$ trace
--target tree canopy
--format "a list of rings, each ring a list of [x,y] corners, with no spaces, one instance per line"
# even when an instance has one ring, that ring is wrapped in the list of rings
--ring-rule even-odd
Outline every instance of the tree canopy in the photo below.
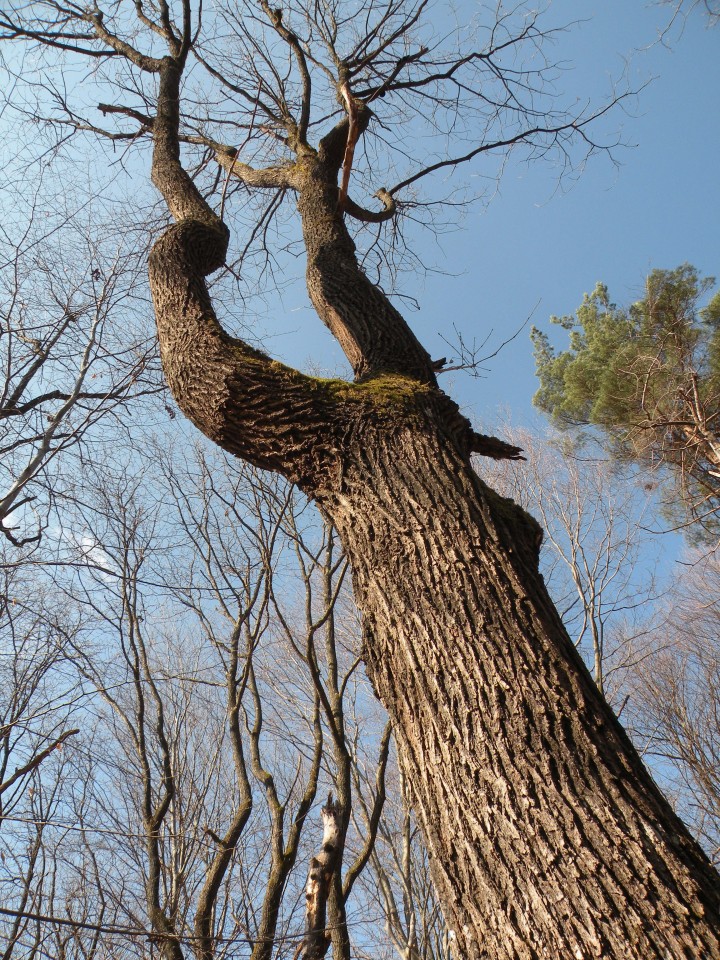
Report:
[[[556,425],[581,433],[583,427],[596,427],[614,457],[635,462],[650,469],[664,467],[674,482],[675,505],[689,512],[696,529],[709,533],[716,525],[716,512],[720,503],[720,291],[702,306],[715,283],[714,278],[702,278],[693,266],[686,264],[671,270],[655,270],[647,277],[645,297],[625,308],[611,302],[606,285],[598,284],[572,316],[550,318],[569,333],[569,349],[556,352],[547,334],[533,327],[532,333],[539,386],[533,403],[550,416]]]

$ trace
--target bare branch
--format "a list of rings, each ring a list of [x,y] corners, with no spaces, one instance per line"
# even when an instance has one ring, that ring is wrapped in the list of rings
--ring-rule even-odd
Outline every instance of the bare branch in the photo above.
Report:
[[[368,223],[380,223],[391,219],[397,214],[397,207],[394,199],[385,188],[380,188],[375,195],[383,204],[385,210],[376,212],[367,210],[361,207],[357,204],[347,195],[345,199],[343,210],[352,217],[357,220]]]
[[[6,780],[0,784],[0,795],[9,789],[11,786],[31,772],[37,769],[42,763],[46,759],[70,737],[76,735],[80,732],[79,729],[73,729],[65,732],[59,737],[54,740],[50,745],[35,755],[24,765],[16,769],[12,775]]]

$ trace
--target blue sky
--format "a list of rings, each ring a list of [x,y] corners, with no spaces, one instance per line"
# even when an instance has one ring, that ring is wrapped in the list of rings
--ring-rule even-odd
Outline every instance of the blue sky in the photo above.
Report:
[[[603,103],[615,80],[626,74],[630,88],[643,88],[638,96],[612,114],[612,122],[628,146],[615,151],[616,166],[603,155],[591,159],[583,171],[559,181],[558,166],[510,160],[492,200],[470,207],[461,226],[435,240],[417,232],[417,246],[422,259],[436,271],[426,277],[403,276],[401,288],[419,301],[419,312],[400,307],[434,358],[450,353],[441,335],[451,336],[454,324],[468,341],[482,341],[493,331],[487,349],[490,353],[532,313],[532,322],[547,330],[549,315],[572,312],[599,279],[606,283],[615,302],[629,302],[641,294],[644,277],[653,268],[671,268],[689,260],[705,274],[720,273],[720,238],[717,223],[720,206],[720,109],[720,26],[709,30],[701,9],[693,11],[683,24],[675,23],[662,44],[657,38],[671,17],[671,7],[647,0],[551,0],[543,25],[577,24],[560,35],[549,56],[565,65],[559,86],[580,102]],[[500,408],[522,423],[533,417],[531,399],[536,387],[529,339],[525,331],[490,362],[487,377],[478,381],[465,374],[448,374],[442,381],[469,413],[490,430]],[[259,336],[270,333],[266,348],[289,362],[305,367],[314,362],[326,370],[340,368],[340,353],[311,310],[303,281],[303,262],[291,259],[286,265],[292,280],[278,305],[268,290],[267,314],[250,320]],[[460,172],[483,186],[492,165],[479,159]],[[458,0],[458,20],[466,24],[484,8],[477,0]],[[245,239],[236,235],[232,241],[236,250]]]
[[[629,86],[643,90],[611,119],[628,146],[615,152],[616,166],[603,155],[591,159],[583,171],[558,182],[559,168],[546,163],[528,164],[511,159],[491,201],[470,207],[462,224],[436,241],[418,232],[417,243],[421,258],[436,271],[425,277],[404,275],[401,287],[419,302],[419,312],[398,304],[434,358],[451,353],[441,335],[451,337],[454,324],[468,341],[482,341],[493,331],[486,351],[491,352],[532,314],[532,323],[549,330],[549,315],[571,313],[599,279],[608,285],[612,298],[622,304],[640,296],[645,275],[653,268],[672,268],[688,260],[706,274],[720,273],[720,238],[717,225],[720,208],[720,109],[720,26],[709,30],[701,10],[693,11],[680,30],[677,23],[660,44],[657,37],[670,18],[670,8],[645,0],[552,0],[544,24],[578,24],[561,34],[548,56],[565,64],[560,86],[573,100],[603,103],[614,80],[627,76]],[[272,353],[298,366],[318,365],[323,371],[348,370],[340,362],[340,352],[311,309],[303,282],[303,261],[288,258],[284,266],[291,281],[278,302],[270,292],[257,322],[251,309],[239,319],[250,323]],[[488,374],[480,381],[462,373],[445,375],[441,383],[488,432],[507,415],[520,426],[537,418],[530,401],[537,385],[527,329],[488,363]],[[477,0],[459,0],[459,21],[468,22],[482,9]],[[461,172],[482,185],[491,165],[479,160]],[[138,164],[135,183],[146,184],[146,171]],[[232,244],[237,252],[246,238],[236,233]],[[233,331],[237,327],[221,308],[220,316]],[[95,88],[87,95],[96,103]]]
[[[617,152],[618,169],[601,156],[591,160],[577,180],[559,185],[548,166],[510,165],[490,206],[471,212],[463,232],[447,236],[442,243],[447,262],[464,271],[460,278],[430,278],[421,297],[422,329],[432,331],[433,318],[452,307],[459,328],[480,340],[492,326],[497,343],[518,327],[538,303],[532,322],[547,330],[549,315],[571,313],[599,279],[607,284],[616,303],[630,302],[640,296],[645,275],[653,268],[669,268],[691,261],[706,275],[720,275],[720,175],[720,27],[710,31],[699,11],[689,17],[682,32],[673,30],[667,40],[669,47],[653,42],[669,16],[667,8],[645,6],[641,0],[611,0],[591,2],[565,0],[552,6],[558,23],[575,17],[592,18],[562,39],[562,54],[575,60],[579,70],[564,77],[569,90],[578,83],[578,95],[601,96],[608,88],[608,76],[621,74],[627,57],[631,85],[639,86],[650,79],[627,115],[616,115],[625,140],[636,145]],[[474,414],[491,424],[498,407],[507,407],[519,422],[532,417],[531,398],[536,386],[529,339],[524,332],[497,357],[484,381],[458,375],[452,390]],[[442,347],[431,333],[424,335],[433,355]]]

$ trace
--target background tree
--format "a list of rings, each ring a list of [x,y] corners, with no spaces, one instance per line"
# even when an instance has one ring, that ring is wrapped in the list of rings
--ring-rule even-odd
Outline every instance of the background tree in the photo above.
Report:
[[[432,880],[428,857],[419,830],[407,801],[407,789],[395,765],[390,763],[390,796],[379,825],[377,839],[371,855],[371,868],[364,880],[370,906],[377,904],[385,918],[385,928],[395,956],[404,960],[452,960],[455,934],[446,924]],[[369,823],[369,813],[360,802],[361,822]]]
[[[42,907],[42,883],[51,866],[47,855],[46,824],[62,804],[62,786],[67,766],[65,749],[76,735],[78,687],[68,666],[68,614],[49,591],[45,593],[33,571],[10,564],[2,570],[2,599],[0,609],[0,885],[2,892],[0,927],[3,932],[1,957],[9,960],[20,943],[44,938],[25,916]]]
[[[54,170],[47,158],[32,165],[33,177],[26,179],[29,157],[16,154],[0,173],[0,192],[14,196],[14,214],[0,230],[0,342],[3,348],[0,374],[0,532],[16,546],[35,544],[51,521],[56,501],[73,494],[71,478],[105,423],[132,399],[160,387],[155,344],[137,314],[146,306],[136,291],[144,257],[132,233],[104,208],[102,196],[81,200],[77,191],[69,190],[68,169]]]
[[[666,508],[682,523],[692,524],[689,532],[695,536],[716,536],[720,476],[720,294],[716,294],[704,308],[700,305],[714,284],[714,278],[701,279],[694,268],[686,264],[672,271],[656,270],[648,277],[645,297],[625,310],[611,303],[606,286],[600,285],[584,300],[575,317],[551,318],[570,333],[570,349],[556,353],[547,335],[534,328],[532,334],[540,387],[533,402],[561,427],[577,431],[584,426],[598,426],[612,456],[637,463],[650,472],[659,468],[674,484],[665,500]],[[688,512],[678,517],[678,505]]]
[[[184,413],[213,440],[254,465],[280,472],[314,498],[336,526],[352,565],[355,593],[363,618],[364,658],[374,687],[389,709],[397,739],[399,761],[426,839],[441,900],[463,956],[515,957],[542,952],[647,957],[720,953],[718,878],[654,785],[581,662],[549,600],[537,567],[540,528],[522,509],[491,492],[471,468],[470,454],[517,457],[516,447],[476,433],[436,382],[436,365],[380,288],[360,269],[345,218],[383,219],[394,215],[394,195],[437,170],[447,171],[482,154],[518,146],[532,156],[558,148],[562,157],[578,142],[584,153],[598,149],[589,127],[609,109],[567,111],[541,96],[554,71],[532,61],[544,36],[534,15],[500,11],[464,50],[423,35],[424,5],[380,4],[359,14],[341,7],[245,8],[201,21],[189,0],[175,7],[86,9],[56,5],[5,14],[0,24],[6,36],[93,60],[104,90],[131,90],[129,102],[102,103],[103,112],[126,116],[136,126],[106,132],[115,137],[153,136],[152,177],[175,223],[152,245],[150,275],[165,375]],[[181,161],[180,144],[204,146],[233,182],[277,196],[295,194],[302,225],[310,300],[341,346],[357,379],[352,383],[304,375],[222,330],[204,278],[226,263],[231,203],[206,180],[204,194]],[[410,160],[418,165],[381,196],[386,211],[368,215],[349,198],[348,185],[359,138],[378,169],[371,140],[387,123],[405,149],[409,111],[431,121]],[[192,83],[204,71],[225,89],[202,88],[202,103],[222,102],[219,117],[193,116]],[[62,118],[79,129],[91,126],[61,99]],[[243,151],[218,133],[235,130]],[[466,140],[458,152],[448,149],[448,138]]]
[[[685,18],[691,13],[696,10],[705,15],[709,26],[713,26],[720,22],[720,6],[716,0],[678,0],[660,0],[660,2],[671,8],[672,12],[671,20],[664,30],[664,34],[672,27],[678,18]]]
[[[63,770],[46,783],[42,807],[37,784],[19,820],[16,800],[4,849],[13,853],[0,880],[5,897],[8,941],[20,957],[142,956],[215,958],[231,954],[252,957],[312,955],[303,938],[304,881],[322,835],[315,798],[330,788],[343,803],[335,886],[327,898],[327,924],[336,958],[348,958],[354,933],[345,919],[359,895],[356,883],[368,865],[384,801],[384,776],[389,737],[366,686],[357,680],[358,640],[335,623],[335,607],[343,593],[346,564],[329,529],[319,529],[304,500],[282,482],[234,468],[211,450],[192,457],[144,449],[128,471],[115,461],[89,468],[67,527],[84,530],[82,539],[66,545],[64,563],[52,573],[55,594],[64,594],[76,630],[61,630],[68,655],[64,668],[83,682],[77,698],[84,725],[74,750],[63,752]],[[18,839],[25,833],[36,841],[23,900],[17,870],[25,852]],[[360,742],[369,780],[352,784],[350,769]],[[349,819],[359,792],[370,821],[358,833]],[[17,796],[27,798],[27,777]],[[36,693],[44,717],[48,704]],[[328,949],[322,924],[322,954]],[[360,940],[370,943],[369,925]],[[17,671],[22,661],[7,659]]]
[[[718,642],[718,597],[720,593],[720,571],[715,553],[703,555],[694,550],[686,559],[686,563],[668,598],[664,625],[653,635],[653,642],[627,679],[629,700],[628,722],[636,740],[657,766],[657,775],[685,821],[690,825],[715,864],[720,862],[720,686],[720,646]]]
[[[650,549],[651,534],[647,531],[648,494],[639,483],[628,482],[610,462],[574,450],[568,436],[550,429],[540,434],[507,425],[503,433],[524,450],[528,463],[497,462],[491,472],[493,486],[500,494],[510,497],[539,518],[545,533],[539,561],[550,592],[577,647],[591,671],[596,684],[616,710],[622,707],[626,674],[642,655],[644,644],[654,628],[656,599],[661,588],[656,582],[653,566],[642,561],[643,548]]]

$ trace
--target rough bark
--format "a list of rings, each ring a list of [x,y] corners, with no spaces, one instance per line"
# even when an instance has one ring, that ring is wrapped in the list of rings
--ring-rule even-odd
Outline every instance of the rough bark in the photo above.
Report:
[[[345,472],[342,495],[324,501],[350,551],[356,595],[367,630],[366,662],[374,687],[392,715],[400,759],[423,827],[440,896],[463,956],[500,958],[609,957],[720,957],[718,878],[651,780],[576,653],[545,593],[532,548],[533,529],[513,507],[495,497],[429,423],[427,428],[359,439],[352,467]]]
[[[361,274],[337,202],[337,176],[343,153],[342,124],[313,151],[307,147],[288,176],[297,192],[307,247],[309,290],[317,311],[335,333],[360,379],[354,384],[305,377],[226,335],[214,315],[203,277],[223,263],[228,232],[182,172],[171,126],[177,131],[177,63],[167,58],[161,76],[153,176],[177,221],[152,248],[150,271],[162,356],[169,383],[181,408],[200,429],[230,452],[290,477],[315,499],[337,527],[353,566],[355,595],[364,620],[366,662],[372,682],[392,717],[401,762],[428,845],[440,896],[462,957],[525,960],[557,957],[650,960],[720,958],[720,880],[656,787],[579,659],[548,597],[537,567],[540,527],[518,507],[492,493],[473,472],[469,457],[477,439],[455,405],[437,387],[428,356],[389,301]]]
[[[359,379],[385,372],[401,373],[424,383],[436,384],[431,358],[413,334],[404,319],[377,287],[372,284],[357,264],[354,243],[338,210],[337,167],[332,158],[326,159],[321,151],[320,156],[303,159],[302,172],[297,181],[298,207],[301,217],[307,258],[306,277],[308,293],[318,314],[337,340]]]

